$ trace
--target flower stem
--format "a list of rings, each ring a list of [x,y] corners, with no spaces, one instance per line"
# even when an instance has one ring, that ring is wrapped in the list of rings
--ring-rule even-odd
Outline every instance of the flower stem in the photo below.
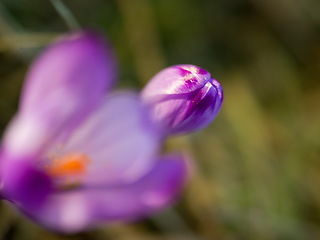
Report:
[[[63,2],[64,1],[58,0],[50,0],[52,4],[58,13],[65,22],[68,27],[72,30],[80,29],[81,28],[80,25],[76,19],[73,14]]]

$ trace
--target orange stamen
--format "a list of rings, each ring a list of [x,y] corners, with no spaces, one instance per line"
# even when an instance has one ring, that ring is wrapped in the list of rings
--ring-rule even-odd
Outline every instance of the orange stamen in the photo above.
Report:
[[[89,159],[87,155],[83,154],[78,154],[72,153],[74,154],[68,154],[60,158],[58,158],[54,159],[48,168],[48,172],[51,176],[60,177],[67,175],[80,175],[84,173],[90,160]]]

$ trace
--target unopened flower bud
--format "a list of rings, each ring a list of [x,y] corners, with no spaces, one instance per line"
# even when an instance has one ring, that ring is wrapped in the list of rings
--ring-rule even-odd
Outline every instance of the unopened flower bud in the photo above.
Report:
[[[199,67],[192,65],[176,65],[164,69],[154,76],[142,91],[141,96],[144,102],[151,107],[154,120],[162,126],[166,135],[177,134],[184,134],[199,130],[207,126],[217,115],[221,107],[223,100],[223,91],[219,82],[212,78],[209,72]]]

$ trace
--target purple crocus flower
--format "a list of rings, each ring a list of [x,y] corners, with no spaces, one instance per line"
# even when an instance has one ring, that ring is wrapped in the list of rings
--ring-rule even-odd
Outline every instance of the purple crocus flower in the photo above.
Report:
[[[182,156],[174,155],[159,157],[157,153],[161,143],[161,134],[151,118],[149,113],[136,94],[130,92],[106,94],[114,81],[116,70],[110,47],[94,32],[79,32],[60,39],[41,54],[36,60],[29,71],[23,91],[19,110],[6,131],[2,143],[0,154],[0,196],[9,201],[33,220],[53,230],[69,233],[80,231],[102,222],[121,220],[131,220],[147,216],[170,203],[181,189],[186,177],[186,165]]]
[[[141,96],[144,102],[151,106],[154,120],[160,124],[167,135],[176,134],[184,134],[199,130],[207,126],[217,115],[221,107],[223,100],[223,91],[219,82],[211,77],[209,72],[199,67],[192,65],[175,65],[167,68],[161,71],[152,78],[142,91]]]

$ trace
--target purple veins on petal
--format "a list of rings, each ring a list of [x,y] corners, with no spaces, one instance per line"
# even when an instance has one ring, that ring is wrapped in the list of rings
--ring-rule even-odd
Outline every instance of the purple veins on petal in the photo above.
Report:
[[[209,72],[204,69],[199,67],[197,69],[197,73],[201,75],[207,75],[208,73]]]
[[[209,72],[199,67],[191,65],[178,65],[164,69],[154,76],[142,91],[141,96],[144,102],[152,108],[154,120],[162,126],[167,135],[176,134],[184,134],[204,128],[213,120],[220,110],[223,99],[223,93],[221,85],[216,80],[212,79]]]
[[[180,73],[182,77],[184,77],[190,74],[193,74],[191,72],[181,67],[177,68],[180,70]]]

